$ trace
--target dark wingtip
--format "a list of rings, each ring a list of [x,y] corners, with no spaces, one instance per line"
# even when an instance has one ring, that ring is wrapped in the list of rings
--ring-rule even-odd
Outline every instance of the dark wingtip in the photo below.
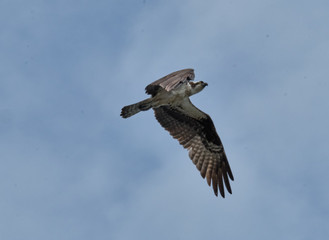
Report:
[[[222,191],[220,188],[220,193],[223,198],[225,198],[225,193],[224,188]]]
[[[229,171],[228,174],[231,180],[234,181],[234,177],[231,171]]]

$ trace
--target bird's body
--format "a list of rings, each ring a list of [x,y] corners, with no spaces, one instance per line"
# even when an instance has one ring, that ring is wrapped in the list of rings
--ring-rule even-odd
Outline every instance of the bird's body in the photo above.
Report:
[[[202,82],[191,82],[194,78],[194,69],[183,69],[172,73],[150,84],[146,88],[146,93],[152,95],[149,99],[127,106],[122,109],[121,116],[127,118],[141,111],[145,111],[153,108],[156,118],[163,127],[185,148],[189,149],[189,156],[200,172],[202,177],[207,179],[208,185],[212,184],[216,197],[218,194],[218,189],[223,197],[225,196],[224,189],[224,183],[229,193],[231,193],[231,189],[228,177],[232,180],[234,180],[223,146],[210,117],[192,104],[189,98],[190,96],[199,92],[209,84]]]

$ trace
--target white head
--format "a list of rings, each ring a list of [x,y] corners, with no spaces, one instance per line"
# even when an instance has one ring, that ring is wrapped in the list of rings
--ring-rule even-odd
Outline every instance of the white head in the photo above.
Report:
[[[204,86],[205,88],[208,84],[202,81],[198,81],[200,82],[188,82],[188,84],[190,87],[188,95],[190,96],[199,92],[204,89]]]

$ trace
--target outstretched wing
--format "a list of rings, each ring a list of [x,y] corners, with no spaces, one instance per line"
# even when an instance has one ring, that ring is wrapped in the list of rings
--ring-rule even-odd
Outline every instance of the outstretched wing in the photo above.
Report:
[[[179,85],[179,84],[189,82],[187,81],[193,80],[195,76],[194,74],[194,70],[192,69],[184,69],[172,73],[148,85],[145,89],[147,94],[154,96],[159,90],[163,89],[167,91],[169,91],[173,89]]]
[[[223,146],[210,117],[204,113],[204,117],[200,118],[189,116],[189,111],[187,111],[183,108],[175,108],[168,106],[164,106],[154,109],[155,115],[156,118],[163,127],[185,148],[189,150],[189,156],[200,172],[202,177],[207,179],[208,186],[212,184],[215,195],[218,196],[218,188],[222,197],[225,197],[224,188],[224,183],[228,192],[232,193],[228,176],[232,181],[234,180]],[[189,110],[195,107],[195,111],[202,112],[188,101],[190,103]]]

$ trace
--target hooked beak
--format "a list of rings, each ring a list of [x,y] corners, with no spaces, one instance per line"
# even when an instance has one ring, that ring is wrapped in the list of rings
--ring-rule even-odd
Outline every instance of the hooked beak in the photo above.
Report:
[[[205,82],[202,82],[202,86],[204,87],[209,85]]]

